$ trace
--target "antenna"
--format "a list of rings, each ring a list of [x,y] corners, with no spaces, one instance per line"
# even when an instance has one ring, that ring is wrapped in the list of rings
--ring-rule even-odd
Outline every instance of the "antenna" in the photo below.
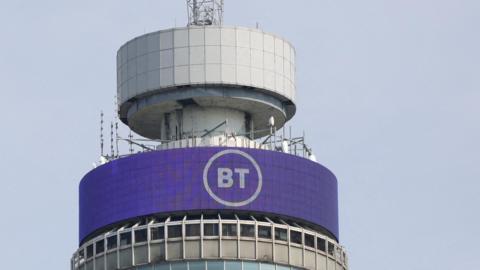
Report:
[[[111,122],[110,129],[110,142],[111,154],[111,158],[114,158],[115,156],[114,148],[113,139],[113,122]]]
[[[188,26],[194,25],[195,26],[218,25],[222,25],[223,21],[223,16],[224,0],[187,0],[188,16],[189,17]]]
[[[100,140],[101,156],[105,155],[104,154],[104,146],[103,129],[103,125],[104,121],[103,118],[104,114],[102,110],[100,116]]]
[[[116,139],[115,137],[116,145],[116,155],[118,156],[116,156],[118,159],[119,155],[119,141],[118,126],[118,122],[115,122],[115,135]]]
[[[134,150],[133,149],[133,145],[132,143],[133,137],[131,129],[130,129],[128,137],[129,137],[129,150],[130,154],[133,154]]]
[[[118,99],[117,95],[115,95],[114,102],[114,106],[115,110],[114,113],[115,131],[115,138],[116,154],[116,158],[120,157],[119,156],[119,141],[118,124]]]

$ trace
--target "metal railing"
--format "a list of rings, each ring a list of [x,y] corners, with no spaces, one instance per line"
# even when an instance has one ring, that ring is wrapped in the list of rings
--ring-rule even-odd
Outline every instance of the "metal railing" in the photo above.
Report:
[[[269,135],[263,138],[254,140],[249,138],[254,137],[256,133],[265,133],[267,130],[257,130],[242,134],[219,132],[212,131],[207,134],[199,132],[193,132],[168,140],[156,140],[141,138],[135,138],[131,133],[127,138],[119,136],[118,132],[112,133],[111,144],[111,153],[107,155],[102,154],[97,166],[119,158],[127,157],[134,154],[153,151],[158,151],[172,149],[198,147],[232,147],[239,148],[258,149],[281,152],[309,159],[316,162],[316,158],[312,150],[305,142],[305,136],[296,137],[292,137],[290,132],[290,136],[285,136],[285,128],[280,133],[273,129],[269,129]]]

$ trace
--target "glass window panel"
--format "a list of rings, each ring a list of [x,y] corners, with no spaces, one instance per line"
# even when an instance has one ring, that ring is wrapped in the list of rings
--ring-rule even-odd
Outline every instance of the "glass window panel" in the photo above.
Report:
[[[270,239],[272,238],[271,227],[267,226],[258,226],[258,236],[259,238]]]
[[[204,262],[206,261],[196,261],[194,262],[189,262],[189,270],[205,270],[206,263]]]
[[[291,270],[290,267],[279,265],[277,265],[276,268],[276,270]]]
[[[78,254],[79,258],[80,259],[84,259],[84,251],[85,250],[81,249]]]
[[[187,267],[187,263],[185,262],[181,263],[172,263],[171,266],[171,270],[185,270],[189,269]]]
[[[200,236],[200,224],[187,224],[186,227],[186,236]]]
[[[161,263],[163,264],[156,264],[154,267],[155,270],[170,270],[170,264],[166,263]]]
[[[177,238],[182,237],[182,225],[171,225],[173,226],[168,226],[168,238]]]
[[[226,261],[225,264],[225,269],[228,270],[242,270],[242,265],[240,261]]]
[[[204,236],[218,236],[219,234],[219,228],[218,224],[204,224]]]
[[[321,251],[325,252],[326,248],[325,250],[325,239],[319,238],[317,238],[317,249]]]
[[[333,243],[329,242],[328,243],[328,253],[333,256],[334,254],[334,247]]]
[[[222,236],[237,236],[237,224],[223,224],[222,227]]]
[[[275,265],[271,264],[269,264],[261,263],[261,267],[260,265],[261,269],[259,270],[275,270]]]
[[[92,257],[94,254],[94,248],[92,243],[91,245],[87,246],[86,251],[87,255],[87,259]]]
[[[313,235],[305,234],[305,244],[306,246],[314,248],[315,246],[315,237]]]
[[[132,244],[131,243],[131,232],[128,232],[120,234],[120,246],[124,246]]]
[[[224,270],[224,262],[222,261],[207,261],[207,269],[210,270]]]
[[[335,246],[335,255],[337,259],[340,259],[341,255],[341,251],[339,247],[337,246]]]
[[[108,250],[115,249],[117,246],[117,236],[115,235],[113,236],[111,236],[107,238],[107,248]]]
[[[241,232],[241,236],[244,237],[255,237],[255,226],[253,225],[241,224],[240,226]]]
[[[164,227],[154,227],[150,229],[151,231],[151,240],[159,240],[164,239]]]
[[[302,233],[297,231],[292,231],[294,230],[290,231],[290,241],[293,243],[298,244],[302,244]]]
[[[243,265],[243,270],[259,270],[259,263],[251,262],[244,262]]]
[[[141,229],[143,230],[139,230],[135,231],[135,243],[139,243],[146,242],[147,240],[147,229]]]
[[[100,254],[103,253],[105,248],[104,247],[104,240],[99,240],[101,241],[97,241],[96,244],[96,254]]]
[[[340,249],[339,251],[338,249],[338,255],[337,255],[339,259],[339,260],[342,264],[344,261],[343,254]]]
[[[81,259],[83,259],[85,252],[84,253],[82,248],[78,253],[78,257]]]
[[[287,233],[287,229],[277,228],[275,228],[275,240],[286,241],[287,241],[288,237]]]
[[[138,270],[153,270],[153,266],[151,265],[146,265],[138,267]]]

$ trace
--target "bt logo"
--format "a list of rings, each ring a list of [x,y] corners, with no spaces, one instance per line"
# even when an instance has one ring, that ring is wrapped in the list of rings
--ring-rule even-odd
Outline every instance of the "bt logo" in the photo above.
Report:
[[[218,174],[217,172],[218,178],[218,187],[221,188],[231,188],[234,184],[233,173],[235,172],[239,176],[238,180],[240,189],[245,189],[245,174],[249,174],[250,170],[248,169],[240,168],[236,168],[232,171],[231,169],[227,168],[218,168]]]
[[[219,203],[231,207],[239,207],[244,206],[254,201],[260,193],[262,188],[262,173],[258,164],[252,156],[242,151],[234,149],[228,149],[217,153],[210,158],[205,167],[203,173],[203,181],[205,189],[212,198]]]

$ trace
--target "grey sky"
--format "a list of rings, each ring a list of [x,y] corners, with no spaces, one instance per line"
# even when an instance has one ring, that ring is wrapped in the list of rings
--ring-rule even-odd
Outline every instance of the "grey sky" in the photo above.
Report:
[[[226,24],[252,26],[259,21],[261,28],[289,39],[297,48],[298,112],[292,124],[299,133],[304,130],[321,163],[333,170],[339,179],[341,243],[349,250],[351,269],[419,269],[479,269],[480,143],[480,2],[476,0],[446,0],[282,1],[226,0]],[[3,269],[68,269],[69,260],[77,244],[77,184],[98,157],[98,113],[103,108],[111,118],[116,85],[115,68],[116,50],[126,41],[143,33],[186,23],[186,8],[183,0],[89,1],[5,1],[0,1],[0,92],[2,124],[0,135],[0,169],[2,173],[0,195]]]

